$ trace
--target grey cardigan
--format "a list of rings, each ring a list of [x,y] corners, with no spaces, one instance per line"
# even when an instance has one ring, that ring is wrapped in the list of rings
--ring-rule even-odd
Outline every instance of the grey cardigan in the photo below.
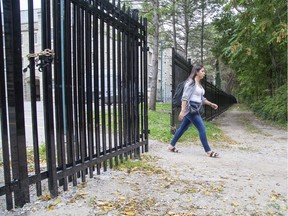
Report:
[[[188,80],[185,84],[183,92],[182,99],[180,100],[184,101],[183,100],[187,101],[186,111],[185,116],[189,111],[189,107],[187,106],[190,106],[189,100],[196,88],[195,81],[193,80]],[[202,93],[201,98],[202,103],[206,100],[208,100],[204,97],[204,93],[203,95]]]

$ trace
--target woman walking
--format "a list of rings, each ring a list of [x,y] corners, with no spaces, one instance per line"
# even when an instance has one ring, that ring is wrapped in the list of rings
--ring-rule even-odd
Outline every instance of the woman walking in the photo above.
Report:
[[[186,82],[183,91],[181,107],[181,111],[178,117],[179,121],[183,121],[176,132],[168,148],[172,152],[178,152],[178,149],[175,147],[176,143],[183,134],[189,127],[191,123],[197,128],[201,142],[203,146],[205,151],[209,156],[214,158],[219,157],[219,154],[212,151],[209,146],[206,134],[206,128],[202,119],[200,112],[196,111],[191,112],[191,107],[198,107],[204,104],[211,106],[213,109],[217,109],[218,105],[207,100],[204,96],[205,91],[200,81],[204,78],[205,74],[205,70],[202,65],[196,64],[192,69],[191,73]]]

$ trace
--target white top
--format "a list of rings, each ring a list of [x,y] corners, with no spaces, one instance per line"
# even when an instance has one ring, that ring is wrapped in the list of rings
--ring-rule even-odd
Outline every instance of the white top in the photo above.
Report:
[[[205,91],[203,87],[201,87],[198,85],[197,84],[194,92],[191,96],[189,101],[197,102],[198,103],[202,103],[201,96],[202,95],[204,95]]]

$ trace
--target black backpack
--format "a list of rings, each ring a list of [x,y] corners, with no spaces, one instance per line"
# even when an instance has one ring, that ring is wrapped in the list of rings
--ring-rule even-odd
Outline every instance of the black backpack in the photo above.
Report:
[[[182,81],[184,82],[179,83],[176,88],[174,95],[172,99],[172,103],[173,107],[181,107],[182,99],[183,92],[186,81]]]

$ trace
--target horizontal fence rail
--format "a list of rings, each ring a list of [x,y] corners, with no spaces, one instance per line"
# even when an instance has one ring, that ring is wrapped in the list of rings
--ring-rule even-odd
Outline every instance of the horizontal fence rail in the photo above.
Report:
[[[60,186],[67,191],[70,183],[76,187],[78,178],[85,183],[87,176],[91,178],[131,157],[140,157],[141,152],[148,152],[147,67],[147,20],[138,17],[138,11],[120,6],[120,2],[100,0],[41,0],[41,8],[35,9],[32,0],[28,0],[28,10],[20,10],[20,1],[0,0],[0,33],[4,36],[0,38],[0,86],[1,150],[3,157],[0,164],[0,196],[6,195],[6,205],[8,210],[16,206],[21,207],[30,200],[29,185],[35,185],[37,197],[42,194],[43,184],[47,182],[50,195],[56,198]]]
[[[205,89],[205,96],[208,100],[212,101],[218,105],[218,109],[216,111],[209,106],[204,106],[204,112],[202,116],[204,120],[210,120],[219,115],[228,109],[232,105],[237,102],[234,96],[230,95],[219,89],[215,86],[204,79],[202,83]],[[175,90],[178,84],[187,79],[191,72],[192,67],[190,59],[188,62],[173,49],[172,50],[172,99],[175,93]],[[171,133],[175,133],[181,122],[178,120],[178,116],[182,108],[174,107],[172,103],[171,122]]]

